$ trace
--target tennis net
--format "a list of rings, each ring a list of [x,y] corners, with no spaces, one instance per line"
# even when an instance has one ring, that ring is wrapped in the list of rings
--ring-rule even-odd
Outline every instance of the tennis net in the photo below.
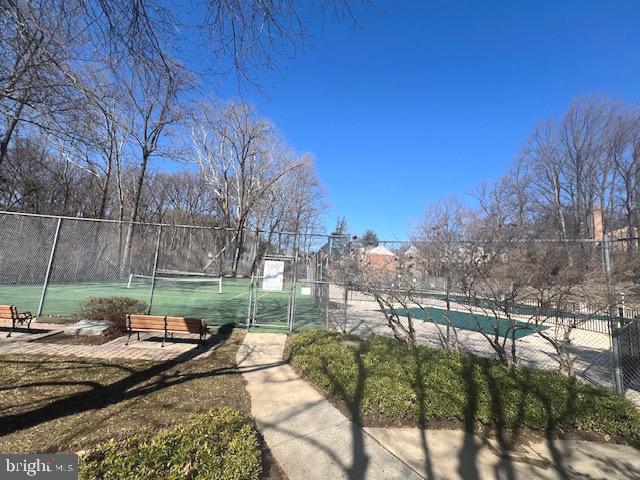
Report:
[[[223,293],[223,285],[221,277],[210,277],[198,275],[193,276],[184,274],[182,276],[174,275],[169,275],[165,274],[154,276],[137,274],[130,274],[127,286],[127,288],[149,288],[155,280],[155,288],[185,291],[192,292],[210,292]]]

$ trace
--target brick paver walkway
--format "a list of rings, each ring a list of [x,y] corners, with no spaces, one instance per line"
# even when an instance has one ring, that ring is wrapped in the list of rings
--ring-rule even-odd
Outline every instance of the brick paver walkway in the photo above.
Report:
[[[126,345],[127,337],[123,336],[101,345],[89,345],[55,344],[55,335],[43,334],[15,334],[9,338],[0,333],[0,355],[11,354],[43,355],[108,359],[127,359],[134,360],[167,361],[187,353],[192,353],[195,357],[209,355],[212,351],[210,343],[201,349],[197,349],[197,336],[185,334],[175,334],[173,339],[168,340],[162,348],[162,334],[140,333],[140,341],[136,340],[136,335],[132,336],[130,343]],[[33,324],[34,328],[43,329],[50,328],[60,330],[60,325]],[[34,342],[33,340],[45,337],[50,338],[49,342]]]

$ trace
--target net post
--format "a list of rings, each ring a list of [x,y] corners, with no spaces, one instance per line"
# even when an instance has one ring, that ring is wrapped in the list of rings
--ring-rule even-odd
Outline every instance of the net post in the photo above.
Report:
[[[221,294],[223,293],[222,280],[223,277],[221,275],[218,280],[218,293]]]
[[[130,273],[129,278],[127,285],[128,290],[131,286],[133,278],[133,273]]]
[[[160,225],[158,229],[158,233],[155,252],[153,268],[151,282],[151,287],[147,313],[149,315],[151,312],[155,287],[155,284],[157,268],[159,255],[159,251],[162,232],[162,225]]]
[[[39,317],[42,315],[43,306],[50,277],[52,265],[54,260],[62,219],[63,218],[59,217],[56,226],[52,247],[50,254],[46,272],[45,277],[44,283],[40,300],[36,316]]]

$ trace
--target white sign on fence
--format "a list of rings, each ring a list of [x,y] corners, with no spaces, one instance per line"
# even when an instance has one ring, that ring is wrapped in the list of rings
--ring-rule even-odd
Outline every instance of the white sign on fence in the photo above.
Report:
[[[264,267],[262,289],[265,291],[283,291],[284,275],[284,261],[278,260],[265,260]]]

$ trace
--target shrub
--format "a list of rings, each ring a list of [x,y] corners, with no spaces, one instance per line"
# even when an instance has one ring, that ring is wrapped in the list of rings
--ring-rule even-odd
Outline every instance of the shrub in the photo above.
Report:
[[[138,436],[122,441],[111,440],[98,446],[80,459],[80,478],[87,480],[132,480],[162,479],[171,480],[184,479],[257,480],[262,473],[261,460],[261,452],[255,430],[249,420],[241,413],[226,407],[194,415],[185,423],[161,432],[150,438]]]
[[[606,389],[595,387],[555,372],[518,367],[510,367],[493,360],[421,346],[414,348],[385,337],[375,335],[357,342],[342,334],[322,332],[304,332],[291,337],[289,344],[291,362],[300,371],[323,390],[345,401],[350,408],[357,408],[360,417],[385,418],[404,423],[420,425],[422,421],[447,420],[461,423],[469,420],[498,429],[525,427],[540,430],[560,430],[569,429],[640,439],[640,412],[627,400]]]
[[[126,315],[130,314],[141,313],[145,313],[148,307],[146,303],[139,300],[127,297],[92,297],[81,303],[79,314],[82,318],[93,320],[104,320],[108,321],[110,325],[110,329],[117,331],[123,331],[125,328]]]

